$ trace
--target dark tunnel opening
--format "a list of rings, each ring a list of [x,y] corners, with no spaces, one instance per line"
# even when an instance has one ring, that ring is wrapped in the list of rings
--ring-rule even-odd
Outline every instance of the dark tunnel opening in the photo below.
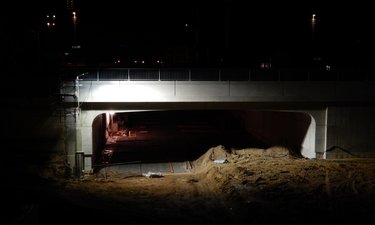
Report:
[[[191,161],[196,159],[206,152],[209,148],[222,145],[227,149],[256,148],[267,148],[269,146],[246,130],[240,115],[237,111],[227,110],[167,110],[165,111],[151,111],[108,113],[102,115],[101,134],[102,138],[104,139],[94,152],[94,164],[99,165],[105,163],[118,164],[136,162],[166,162]],[[110,152],[110,155],[104,154]]]

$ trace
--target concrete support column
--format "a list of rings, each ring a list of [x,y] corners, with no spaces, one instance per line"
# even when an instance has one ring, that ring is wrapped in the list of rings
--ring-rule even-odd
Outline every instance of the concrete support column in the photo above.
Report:
[[[75,119],[76,117],[75,124],[75,151],[74,158],[75,156],[74,170],[74,174],[76,177],[80,177],[83,170],[84,163],[80,161],[82,161],[84,157],[82,149],[82,143],[81,124],[81,115],[80,111],[78,108],[79,111],[76,112]]]
[[[327,146],[327,109],[322,109],[320,110],[310,110],[305,112],[309,114],[312,116],[312,117],[315,123],[315,144],[314,142],[316,158],[321,159],[325,159],[326,157],[325,153]]]
[[[70,114],[66,114],[68,115],[65,115],[65,130],[66,128],[65,135],[66,135],[65,140],[65,150],[67,154],[67,162],[69,167],[72,172],[71,174],[73,177],[75,173],[76,155],[77,142],[76,141],[77,137],[77,133],[76,120],[74,116]]]
[[[84,168],[82,168],[85,172],[89,172],[92,168],[93,143],[93,122],[95,118],[96,117],[103,112],[99,112],[94,110],[95,111],[82,111],[81,114],[81,138],[82,140],[81,149],[84,155]]]
[[[84,111],[75,114],[75,116],[71,115],[66,115],[66,148],[68,165],[72,171],[72,176],[80,177],[83,171],[90,171],[92,168],[91,155],[92,157],[92,122],[94,118],[98,115],[98,112]]]
[[[316,122],[314,118],[310,115],[311,118],[310,123],[307,129],[302,142],[301,147],[301,153],[304,157],[311,158],[315,158],[316,156],[316,132]]]
[[[84,159],[85,155],[84,157],[84,152],[80,151],[77,151],[75,155],[75,176],[79,178],[80,177],[81,177],[83,170],[84,166],[85,167]]]

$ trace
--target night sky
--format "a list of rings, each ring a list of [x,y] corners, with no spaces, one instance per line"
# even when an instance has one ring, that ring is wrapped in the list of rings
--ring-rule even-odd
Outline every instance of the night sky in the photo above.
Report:
[[[113,64],[117,59],[121,59],[121,67],[133,66],[133,60],[145,60],[149,62],[159,59],[163,60],[166,66],[191,66],[214,67],[230,66],[237,67],[257,67],[261,62],[272,61],[274,67],[309,67],[312,59],[318,57],[324,64],[328,63],[339,67],[352,66],[374,67],[373,51],[375,48],[373,30],[375,20],[372,13],[369,1],[322,1],[302,0],[280,1],[273,0],[253,1],[225,0],[188,0],[174,1],[170,0],[150,1],[143,0],[131,1],[121,1],[109,0],[103,1],[75,0],[75,10],[77,14],[77,25],[73,35],[72,22],[64,0],[56,1],[24,1],[21,9],[19,2],[11,2],[11,11],[17,12],[18,20],[6,19],[4,46],[9,54],[17,55],[20,48],[25,47],[25,39],[30,39],[27,48],[32,48],[36,38],[28,31],[39,31],[40,39],[41,53],[80,55],[75,62],[96,66]],[[51,32],[44,27],[44,16],[48,13],[57,13],[59,20],[55,30]],[[80,52],[75,54],[71,48],[72,44],[81,46]],[[317,19],[313,32],[311,20],[313,12]],[[7,46],[7,42],[14,42],[14,37],[20,39],[14,44]],[[155,64],[147,63],[143,66],[153,66]]]

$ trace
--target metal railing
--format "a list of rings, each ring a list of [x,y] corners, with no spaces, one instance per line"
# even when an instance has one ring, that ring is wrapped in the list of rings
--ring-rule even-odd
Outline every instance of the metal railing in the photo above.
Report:
[[[214,68],[69,68],[62,71],[62,80],[73,80],[79,74],[86,73],[86,75],[81,77],[82,80],[91,81],[365,81],[375,81],[375,70],[362,70],[358,69],[346,70],[330,70],[308,69],[257,69],[239,68],[235,69],[229,68],[220,69]]]

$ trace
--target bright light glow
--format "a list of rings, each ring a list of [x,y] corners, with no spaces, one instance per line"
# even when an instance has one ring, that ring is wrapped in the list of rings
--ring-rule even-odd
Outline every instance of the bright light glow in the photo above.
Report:
[[[312,19],[311,20],[314,25],[316,22],[316,14],[312,14]]]
[[[128,83],[121,84],[115,82],[111,84],[101,85],[97,87],[92,89],[92,93],[89,94],[90,98],[95,99],[95,101],[114,102],[120,102],[129,101],[134,102],[141,101],[141,102],[158,101],[163,100],[162,94],[157,90],[152,87],[152,85],[142,84],[138,83],[126,84]]]
[[[116,113],[114,111],[110,111],[109,113],[110,115],[114,115]]]
[[[311,25],[312,23],[312,31],[314,32],[316,24],[316,14],[312,14]]]

